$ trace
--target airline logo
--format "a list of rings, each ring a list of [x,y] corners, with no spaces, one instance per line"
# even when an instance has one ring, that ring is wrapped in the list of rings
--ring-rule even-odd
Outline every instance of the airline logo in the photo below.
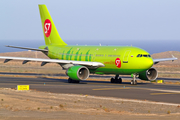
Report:
[[[118,68],[122,67],[121,66],[121,60],[118,58],[116,58],[115,63]]]
[[[51,22],[49,19],[46,19],[44,23],[44,33],[46,37],[49,37],[51,32],[51,25],[52,27]]]

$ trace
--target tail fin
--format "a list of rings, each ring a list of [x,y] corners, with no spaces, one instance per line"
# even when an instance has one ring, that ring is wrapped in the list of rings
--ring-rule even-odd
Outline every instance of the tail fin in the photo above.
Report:
[[[47,5],[39,5],[39,9],[42,25],[44,36],[46,46],[47,45],[53,44],[58,45],[67,45],[61,38],[59,35],[54,23],[52,19],[46,6]]]

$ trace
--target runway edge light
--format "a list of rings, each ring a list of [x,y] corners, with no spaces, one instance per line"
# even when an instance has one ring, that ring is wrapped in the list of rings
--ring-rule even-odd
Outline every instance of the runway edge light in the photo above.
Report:
[[[17,90],[29,90],[29,85],[17,85]]]

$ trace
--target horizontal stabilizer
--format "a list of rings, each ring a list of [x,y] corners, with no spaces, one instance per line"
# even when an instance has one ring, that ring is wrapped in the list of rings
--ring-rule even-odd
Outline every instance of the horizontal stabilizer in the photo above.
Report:
[[[15,48],[22,49],[31,50],[38,51],[47,52],[49,51],[45,49],[41,49],[31,48],[25,47],[13,46],[8,46],[10,45],[6,46],[7,47]]]

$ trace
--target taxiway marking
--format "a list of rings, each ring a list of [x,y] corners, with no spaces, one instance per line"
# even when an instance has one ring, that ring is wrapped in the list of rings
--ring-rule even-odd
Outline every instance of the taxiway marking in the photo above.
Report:
[[[149,95],[162,95],[175,94],[180,94],[180,93],[152,93]]]
[[[129,89],[131,88],[126,88],[120,87],[122,88],[105,88],[93,89],[91,90],[109,90],[122,89]]]
[[[119,84],[107,83],[86,83],[89,84],[93,84],[97,85],[95,84],[99,85],[97,84],[103,85],[103,84],[107,85],[120,86],[133,86],[129,84],[130,85],[124,84]],[[135,86],[139,86],[141,85],[137,85]]]
[[[122,87],[117,87],[119,88],[105,88],[91,89],[94,90],[112,90],[125,89],[138,89],[147,90],[154,91],[165,92],[167,93],[157,93],[157,95],[160,94],[180,94],[180,91],[170,90],[154,89],[146,88],[129,87],[124,87],[126,88]],[[156,93],[152,94],[150,95],[156,95]]]

